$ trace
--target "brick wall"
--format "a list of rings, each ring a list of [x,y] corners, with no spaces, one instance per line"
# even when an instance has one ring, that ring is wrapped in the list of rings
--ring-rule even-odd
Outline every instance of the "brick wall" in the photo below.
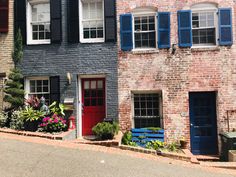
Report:
[[[12,55],[13,47],[13,26],[13,21],[14,11],[13,6],[14,0],[9,0],[9,29],[8,33],[0,33],[0,73],[5,73],[9,74],[10,70],[13,66],[13,63],[11,55]],[[3,107],[3,103],[2,98],[3,100],[3,95],[1,85],[3,84],[0,84],[0,111],[1,111]],[[0,80],[2,79],[1,77]]]
[[[218,133],[227,130],[227,120],[226,110],[236,110],[236,80],[236,59],[236,39],[234,36],[234,43],[232,47],[221,47],[197,49],[188,49],[190,48],[181,49],[177,47],[176,53],[172,56],[171,49],[160,49],[154,52],[149,53],[125,52],[121,51],[119,46],[118,58],[118,71],[119,103],[119,119],[123,131],[130,129],[132,126],[132,104],[131,95],[132,91],[162,91],[163,106],[163,118],[166,140],[170,141],[186,135],[189,140],[190,136],[189,107],[189,92],[196,91],[215,91],[217,94],[217,121]],[[117,0],[117,16],[120,21],[120,14],[131,12],[134,8],[148,6],[155,7],[158,11],[171,12],[171,44],[178,44],[177,10],[188,9],[195,3],[206,2],[205,0],[171,0],[163,1],[159,0],[155,1],[151,0],[128,0],[130,1]],[[214,2],[220,7],[232,7],[233,13],[233,34],[236,35],[235,9],[236,5],[233,0],[211,0],[207,2]],[[120,25],[118,20],[118,40],[120,39]],[[231,117],[231,125],[235,125],[235,117]],[[120,41],[118,43],[120,46]]]

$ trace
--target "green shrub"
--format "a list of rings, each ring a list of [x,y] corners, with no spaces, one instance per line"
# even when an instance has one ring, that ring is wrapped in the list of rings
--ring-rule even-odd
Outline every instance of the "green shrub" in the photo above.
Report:
[[[27,121],[34,122],[32,121],[37,121],[42,118],[44,117],[44,113],[43,112],[39,110],[35,110],[31,107],[26,106],[23,110],[20,111],[20,115],[23,120],[27,122]]]
[[[134,147],[138,146],[137,143],[132,141],[132,133],[130,131],[126,131],[128,132],[125,132],[122,138],[122,144],[130,146],[136,146]]]
[[[158,150],[163,149],[165,144],[163,144],[165,143],[157,140],[156,141],[152,141],[147,143],[146,146],[147,149],[151,149]]]
[[[154,141],[149,142],[146,144],[146,148],[149,149],[160,150],[164,150],[172,152],[174,152],[178,151],[179,147],[179,145],[175,142],[168,144],[167,143],[156,140]]]
[[[8,117],[7,114],[6,114],[2,112],[0,112],[0,127],[5,127],[7,122]]]
[[[13,111],[11,115],[10,122],[10,128],[12,129],[19,130],[23,130],[24,128],[24,121],[21,116],[21,110],[15,110],[17,111]]]
[[[127,145],[131,144],[129,143],[132,142],[132,133],[130,131],[126,131],[128,132],[125,132],[122,138],[122,144]]]
[[[103,123],[99,123],[92,128],[93,133],[97,136],[98,136],[99,139],[104,140],[109,139],[113,139],[114,135],[118,133],[119,129],[119,126],[117,122],[110,123],[106,122],[101,122]]]

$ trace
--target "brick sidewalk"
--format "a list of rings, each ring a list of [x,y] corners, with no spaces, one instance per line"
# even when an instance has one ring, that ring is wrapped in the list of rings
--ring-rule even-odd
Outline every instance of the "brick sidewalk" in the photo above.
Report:
[[[146,154],[127,150],[123,150],[118,148],[112,147],[107,147],[94,145],[80,144],[75,143],[72,141],[58,141],[52,140],[36,137],[28,137],[17,135],[10,134],[0,133],[0,135],[2,138],[20,141],[31,143],[42,144],[51,146],[55,146],[64,148],[68,148],[81,150],[88,151],[94,151],[113,154],[131,156],[129,157],[136,158],[140,158],[148,160],[156,161],[160,161],[166,163],[174,165],[176,164],[181,165],[187,168],[200,168],[207,171],[218,172],[216,173],[232,174],[236,176],[236,170],[228,169],[223,169],[219,168],[209,167],[209,162],[208,165],[200,165],[192,164],[188,162],[177,160],[172,159],[164,157],[154,155],[150,154]]]

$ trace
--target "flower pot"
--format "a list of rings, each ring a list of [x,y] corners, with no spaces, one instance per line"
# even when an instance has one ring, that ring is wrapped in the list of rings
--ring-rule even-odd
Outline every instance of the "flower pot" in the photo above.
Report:
[[[180,148],[183,149],[187,149],[188,142],[185,140],[180,140]]]
[[[30,131],[34,132],[38,130],[39,121],[26,121],[24,124],[24,128],[26,131]]]

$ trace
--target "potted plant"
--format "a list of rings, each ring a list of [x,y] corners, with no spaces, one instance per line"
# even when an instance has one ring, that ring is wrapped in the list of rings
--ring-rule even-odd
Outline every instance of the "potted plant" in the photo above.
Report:
[[[181,137],[179,141],[180,143],[180,148],[185,149],[187,149],[188,142],[183,136],[182,139]]]

